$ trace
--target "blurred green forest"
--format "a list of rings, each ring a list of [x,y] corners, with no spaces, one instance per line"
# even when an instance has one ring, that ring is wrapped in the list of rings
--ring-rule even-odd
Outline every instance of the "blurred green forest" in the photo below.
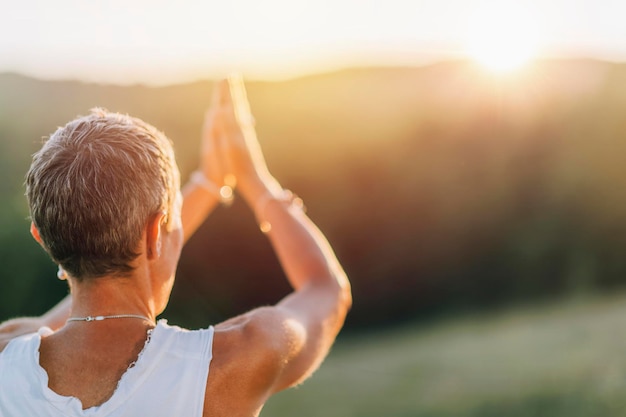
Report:
[[[541,61],[521,74],[495,77],[466,62],[446,62],[418,68],[359,68],[277,82],[249,82],[248,90],[261,142],[274,176],[304,199],[310,216],[328,236],[352,281],[355,303],[347,324],[354,329],[400,322],[411,319],[555,298],[567,294],[607,292],[624,286],[626,267],[622,254],[626,233],[626,182],[622,159],[626,153],[626,65],[586,60]],[[0,225],[0,259],[1,265],[0,318],[42,313],[67,293],[66,285],[55,278],[55,267],[30,236],[23,181],[33,153],[55,128],[96,106],[137,116],[162,129],[174,142],[183,178],[196,168],[203,114],[209,103],[213,82],[205,81],[164,87],[120,86],[37,80],[13,74],[0,75]],[[274,303],[289,290],[266,238],[258,231],[251,213],[240,200],[229,208],[218,208],[183,250],[171,303],[164,315],[176,324],[202,327],[261,304]]]

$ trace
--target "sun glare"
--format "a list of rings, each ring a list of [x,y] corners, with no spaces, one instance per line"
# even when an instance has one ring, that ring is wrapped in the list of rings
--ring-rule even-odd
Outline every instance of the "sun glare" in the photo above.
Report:
[[[536,57],[538,45],[538,37],[536,19],[532,19],[529,11],[522,8],[519,2],[495,2],[478,10],[470,18],[470,24],[466,47],[469,55],[476,61],[489,70],[500,73],[513,71],[522,68]]]

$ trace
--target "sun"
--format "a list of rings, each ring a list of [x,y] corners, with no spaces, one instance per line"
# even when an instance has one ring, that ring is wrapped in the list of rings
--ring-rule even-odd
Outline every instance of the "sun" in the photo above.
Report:
[[[493,72],[501,73],[508,72],[522,68],[534,59],[538,52],[538,30],[537,19],[533,19],[529,10],[522,7],[521,2],[498,1],[485,5],[470,16],[466,48],[467,52],[471,58]]]

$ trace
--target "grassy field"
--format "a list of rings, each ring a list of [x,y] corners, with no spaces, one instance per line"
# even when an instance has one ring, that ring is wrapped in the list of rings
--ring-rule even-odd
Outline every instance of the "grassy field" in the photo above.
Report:
[[[366,417],[441,417],[445,416],[492,417],[559,417],[626,416],[626,293],[609,296],[573,300],[483,316],[462,317],[433,324],[409,326],[366,335],[346,337],[340,340],[320,370],[302,386],[279,394],[268,402],[260,416],[343,417],[353,416]]]

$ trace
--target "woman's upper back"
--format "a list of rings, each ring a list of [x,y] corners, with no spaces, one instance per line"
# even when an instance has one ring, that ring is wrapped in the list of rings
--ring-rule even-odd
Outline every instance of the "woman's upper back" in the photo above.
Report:
[[[30,415],[45,416],[102,416],[115,417],[145,415],[158,416],[184,415],[189,416],[201,416],[203,411],[207,377],[212,356],[213,328],[196,331],[187,331],[161,321],[151,333],[136,362],[122,374],[109,398],[97,406],[83,410],[83,404],[78,398],[56,392],[49,383],[54,379],[74,381],[56,388],[60,391],[81,380],[84,385],[106,387],[111,376],[94,373],[94,368],[83,361],[88,355],[76,360],[77,365],[83,365],[84,371],[72,366],[44,368],[40,364],[39,350],[45,331],[14,339],[0,355],[0,415],[8,417]],[[73,392],[79,395],[92,395],[93,388],[75,386]],[[97,366],[106,366],[107,360],[103,357]],[[70,372],[78,374],[71,378]],[[123,345],[125,340],[120,340],[119,344]],[[52,350],[52,356],[58,358]]]

